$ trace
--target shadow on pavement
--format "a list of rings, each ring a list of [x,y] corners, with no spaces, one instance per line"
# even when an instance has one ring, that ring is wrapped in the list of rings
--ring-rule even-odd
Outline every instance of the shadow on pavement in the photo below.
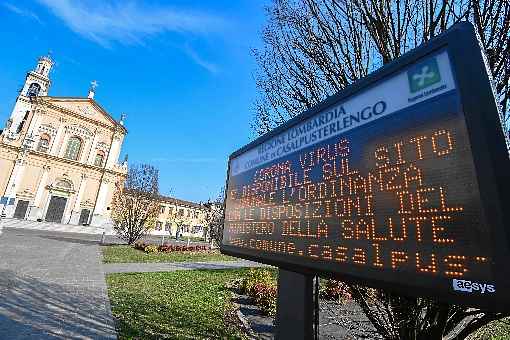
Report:
[[[42,282],[36,279],[28,277],[21,277],[9,270],[0,270],[0,339],[116,339],[115,327],[108,313],[109,307],[101,296],[101,288],[85,290],[74,285],[63,285]]]
[[[100,242],[100,238],[99,236],[99,240],[92,240],[73,238],[66,237],[54,236],[38,235],[38,237],[48,239],[59,241],[67,242],[70,243],[83,244],[87,245],[92,244],[99,244]]]

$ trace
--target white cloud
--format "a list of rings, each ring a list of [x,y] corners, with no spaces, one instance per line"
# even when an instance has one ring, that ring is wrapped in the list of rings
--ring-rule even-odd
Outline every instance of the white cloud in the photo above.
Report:
[[[193,61],[198,65],[202,67],[208,71],[215,74],[219,72],[219,69],[217,65],[208,61],[204,59],[196,53],[197,52],[188,45],[185,46],[185,51],[188,56],[190,56]]]
[[[38,16],[34,13],[28,10],[24,9],[21,8],[7,2],[5,2],[1,5],[7,9],[12,12],[18,15],[25,17],[30,18],[36,21],[41,24],[42,24],[42,22]]]
[[[223,27],[224,21],[218,17],[199,12],[181,10],[168,7],[149,7],[133,1],[97,1],[97,2],[82,0],[37,0],[48,8],[72,30],[76,33],[107,48],[113,43],[130,44],[142,44],[145,37],[167,32],[203,34],[219,30]]]

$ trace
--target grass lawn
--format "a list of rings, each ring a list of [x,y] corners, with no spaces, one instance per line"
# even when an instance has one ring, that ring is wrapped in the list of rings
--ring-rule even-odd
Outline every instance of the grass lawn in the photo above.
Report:
[[[244,339],[243,334],[234,322],[228,322],[226,316],[232,308],[230,301],[231,292],[225,288],[225,283],[233,279],[238,278],[245,274],[248,269],[237,269],[235,270],[203,270],[150,273],[122,274],[111,274],[107,276],[108,291],[114,316],[117,321],[117,328],[119,339]]]
[[[494,321],[489,324],[476,332],[472,335],[467,338],[470,340],[510,340],[510,318],[505,318],[505,319]]]
[[[233,261],[238,259],[236,258],[220,254],[218,250],[211,251],[193,252],[189,252],[151,253],[146,254],[145,252],[135,249],[131,246],[125,245],[102,246],[103,260],[104,263],[130,263],[141,262],[145,263],[152,262],[194,262],[217,261]]]

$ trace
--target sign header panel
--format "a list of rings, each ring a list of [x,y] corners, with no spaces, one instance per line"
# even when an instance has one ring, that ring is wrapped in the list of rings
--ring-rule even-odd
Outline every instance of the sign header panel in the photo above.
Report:
[[[508,235],[489,221],[494,215],[487,206],[501,203],[481,200],[488,192],[483,177],[490,172],[490,164],[481,164],[476,151],[479,145],[473,136],[469,110],[463,104],[463,93],[456,84],[454,66],[455,50],[444,43],[436,48],[417,52],[403,65],[367,81],[352,94],[299,120],[231,157],[227,187],[224,236],[222,252],[279,266],[286,269],[320,274],[396,290],[413,295],[424,294],[459,303],[495,307],[505,301],[510,304],[510,277],[502,275],[497,264],[508,255],[508,243],[495,244],[495,240],[505,239]]]
[[[343,102],[336,105],[274,137],[255,148],[235,158],[231,162],[230,174],[235,176],[243,172],[265,164],[330,138],[347,132],[421,102],[451,90],[455,87],[447,53],[443,52],[429,58],[407,70]]]

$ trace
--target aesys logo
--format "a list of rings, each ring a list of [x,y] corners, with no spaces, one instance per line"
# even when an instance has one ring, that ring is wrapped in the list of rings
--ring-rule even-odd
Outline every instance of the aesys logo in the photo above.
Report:
[[[415,93],[441,81],[441,77],[437,61],[435,57],[433,57],[421,63],[414,66],[409,70],[407,72],[411,93]]]
[[[491,284],[479,283],[466,280],[453,279],[452,283],[454,291],[460,291],[470,293],[477,292],[482,294],[487,293],[495,293],[495,286]]]

